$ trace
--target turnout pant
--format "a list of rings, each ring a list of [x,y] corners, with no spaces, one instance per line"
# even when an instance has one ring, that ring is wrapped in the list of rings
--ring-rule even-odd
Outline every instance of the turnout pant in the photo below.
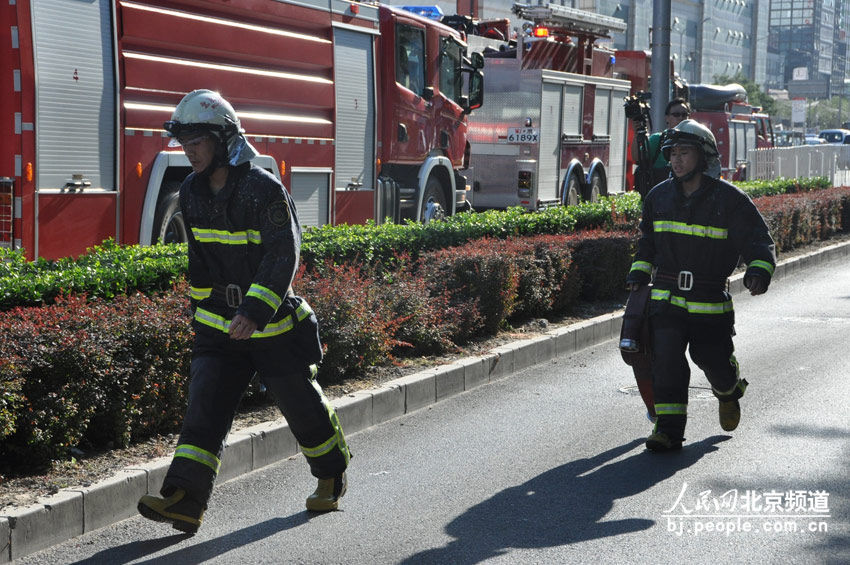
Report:
[[[657,421],[656,430],[665,433],[674,441],[683,439],[687,416],[688,392],[690,377],[690,368],[685,354],[687,349],[695,364],[704,372],[716,397],[722,401],[734,400],[742,397],[747,382],[739,379],[739,367],[734,355],[732,324],[702,320],[698,314],[659,314],[651,316],[653,391]]]
[[[315,378],[315,366],[304,365],[283,348],[265,349],[248,349],[236,344],[230,347],[197,333],[191,363],[188,405],[176,451],[160,492],[167,497],[177,488],[182,488],[193,498],[203,504],[208,502],[219,467],[225,439],[230,430],[238,405],[255,372],[274,398],[303,452],[314,476],[321,479],[331,478],[340,474],[346,469],[350,455],[338,418]]]

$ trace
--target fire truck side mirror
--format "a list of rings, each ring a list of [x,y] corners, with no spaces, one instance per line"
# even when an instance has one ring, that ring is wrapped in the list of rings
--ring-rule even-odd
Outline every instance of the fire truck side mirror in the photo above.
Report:
[[[470,56],[471,66],[476,69],[480,69],[484,67],[484,60],[483,55],[479,52],[472,52]]]
[[[468,114],[473,110],[482,106],[483,104],[484,93],[483,88],[483,74],[480,70],[476,70],[469,73],[469,94],[463,104],[464,112]]]

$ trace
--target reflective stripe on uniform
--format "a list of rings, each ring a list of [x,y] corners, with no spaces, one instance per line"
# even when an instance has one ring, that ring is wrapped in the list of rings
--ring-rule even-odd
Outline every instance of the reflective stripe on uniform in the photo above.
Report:
[[[687,415],[687,404],[675,403],[664,403],[660,404],[656,403],[655,405],[655,410],[657,415]]]
[[[671,290],[656,289],[652,289],[650,297],[653,300],[670,302],[673,305],[685,309],[692,314],[723,314],[733,311],[733,304],[731,300],[720,302],[700,302],[690,301],[680,296],[672,295]]]
[[[652,268],[652,264],[648,262],[644,261],[635,261],[631,266],[630,271],[639,271],[644,272],[651,275]]]
[[[308,448],[301,445],[301,449],[305,456],[315,458],[329,453],[332,449],[338,445],[339,439],[336,432],[330,439],[316,447],[312,448]]]
[[[245,231],[231,232],[224,230],[208,229],[192,227],[192,232],[195,239],[201,243],[216,243],[234,245],[238,245],[251,243],[258,244],[262,243],[260,232],[256,230],[249,230]]]
[[[288,315],[279,321],[267,324],[264,329],[255,331],[250,338],[260,338],[273,337],[284,333],[292,329],[296,323],[293,319],[293,315]],[[229,332],[231,320],[211,312],[202,308],[197,308],[195,312],[194,319],[199,322],[208,326],[219,330],[225,333]],[[314,312],[306,302],[302,301],[295,312],[298,321],[303,320]]]
[[[740,389],[741,393],[745,393],[748,383],[744,380],[739,378],[733,386],[729,390],[725,391],[720,391],[712,387],[713,392],[717,395],[722,396],[728,396],[734,393],[736,389]],[[737,362],[732,356],[732,360],[737,368]]]
[[[190,297],[195,300],[202,300],[211,296],[212,288],[201,288],[192,286],[190,289]]]
[[[214,454],[199,447],[187,444],[177,445],[174,458],[181,457],[195,461],[208,467],[217,474],[220,467],[220,459]]]
[[[748,267],[753,267],[760,268],[768,272],[768,274],[772,276],[774,272],[775,268],[772,264],[766,261],[760,260],[754,260],[749,263]]]
[[[656,221],[652,223],[654,232],[666,232],[699,237],[706,237],[712,239],[727,239],[728,233],[727,229],[718,227],[688,224],[683,222],[665,221]]]
[[[276,312],[282,303],[282,299],[270,289],[255,283],[251,285],[245,296],[250,297],[252,296],[259,299],[265,303]]]
[[[311,383],[319,395],[322,403],[325,407],[328,413],[329,420],[334,432],[332,437],[318,446],[311,448],[300,446],[305,456],[310,457],[319,457],[331,452],[335,447],[339,448],[345,459],[346,466],[350,459],[350,452],[346,442],[342,428],[337,416],[331,404],[325,395],[321,387],[316,379],[318,369],[316,365],[310,365],[310,377]]]

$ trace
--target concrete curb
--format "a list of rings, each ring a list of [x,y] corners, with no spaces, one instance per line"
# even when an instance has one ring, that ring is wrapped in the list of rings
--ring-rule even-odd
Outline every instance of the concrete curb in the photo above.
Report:
[[[543,335],[501,346],[483,355],[463,359],[391,381],[375,389],[360,391],[332,401],[347,435],[353,434],[512,374],[535,365],[619,337],[622,310],[567,326],[552,329]],[[146,464],[125,469],[115,476],[91,486],[69,488],[42,499],[36,504],[0,515],[0,563],[5,563],[137,514],[136,503],[143,494],[157,492],[172,458],[164,457]],[[235,432],[228,437],[218,481],[224,482],[298,454],[298,446],[285,420],[281,419]],[[850,241],[822,248],[809,254],[779,262],[773,277],[774,283],[804,268],[850,255]],[[730,279],[731,294],[743,293],[743,276],[741,272]]]

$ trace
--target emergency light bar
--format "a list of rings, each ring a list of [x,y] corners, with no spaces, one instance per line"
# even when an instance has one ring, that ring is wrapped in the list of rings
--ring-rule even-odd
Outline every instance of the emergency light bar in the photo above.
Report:
[[[444,14],[438,5],[425,5],[421,6],[411,5],[406,6],[401,6],[402,9],[423,17],[431,19],[440,22]]]

